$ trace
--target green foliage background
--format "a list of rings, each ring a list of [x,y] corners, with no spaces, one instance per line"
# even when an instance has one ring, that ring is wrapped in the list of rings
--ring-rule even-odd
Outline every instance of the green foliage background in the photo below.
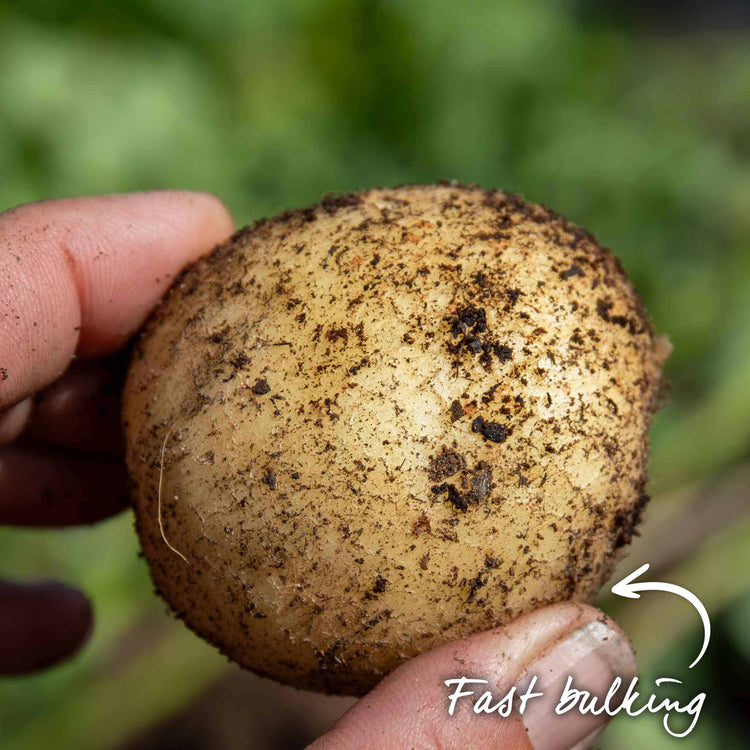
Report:
[[[238,224],[316,199],[324,192],[450,177],[516,191],[552,207],[593,232],[618,253],[646,301],[658,330],[668,332],[675,348],[668,367],[673,397],[653,426],[651,484],[655,508],[693,487],[709,487],[750,453],[750,44],[742,30],[675,31],[629,16],[616,22],[561,0],[432,0],[428,3],[393,0],[237,2],[230,0],[142,0],[102,3],[89,0],[0,1],[0,209],[33,200],[72,195],[171,187],[210,190],[228,202]],[[9,577],[56,576],[81,584],[92,594],[100,621],[92,643],[78,660],[45,675],[0,683],[0,748],[114,747],[135,731],[184,704],[227,667],[211,650],[163,615],[137,551],[129,517],[88,529],[57,532],[0,531],[0,567]],[[609,610],[640,633],[644,677],[672,673],[685,679],[690,695],[704,688],[709,694],[704,718],[682,748],[739,747],[747,727],[725,685],[726,661],[747,665],[750,656],[748,579],[750,527],[747,512],[678,561],[672,575],[709,603],[719,634],[699,676],[686,671],[700,640],[694,611],[675,600],[666,617],[638,629],[639,603],[605,602]],[[602,747],[672,747],[657,718],[615,722]]]

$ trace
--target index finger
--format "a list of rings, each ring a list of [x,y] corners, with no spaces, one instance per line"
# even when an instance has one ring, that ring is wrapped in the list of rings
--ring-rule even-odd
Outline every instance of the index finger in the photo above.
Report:
[[[24,205],[0,214],[0,404],[0,410],[47,386],[65,370],[74,355],[87,356],[106,355],[118,349],[139,328],[178,272],[186,265],[226,238],[234,228],[231,218],[223,203],[209,194],[180,191],[163,191],[47,201]]]

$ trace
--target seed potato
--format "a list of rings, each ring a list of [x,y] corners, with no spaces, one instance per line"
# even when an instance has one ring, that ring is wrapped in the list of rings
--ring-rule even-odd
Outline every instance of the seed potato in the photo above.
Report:
[[[125,390],[124,422],[138,533],[157,588],[186,624],[244,667],[295,686],[337,693],[362,694],[405,659],[455,638],[498,625],[526,611],[561,600],[591,601],[629,542],[646,503],[647,436],[668,345],[654,335],[644,308],[617,259],[588,233],[545,208],[501,191],[447,184],[374,190],[323,199],[318,205],[257,222],[184,272],[150,320],[136,346]]]

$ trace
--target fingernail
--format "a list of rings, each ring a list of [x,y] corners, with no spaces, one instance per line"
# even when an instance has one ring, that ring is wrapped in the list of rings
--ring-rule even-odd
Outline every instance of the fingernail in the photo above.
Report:
[[[616,676],[622,677],[622,693],[636,672],[635,663],[630,645],[624,637],[601,620],[593,620],[567,634],[544,650],[525,671],[519,686],[522,693],[535,675],[537,679],[533,691],[544,695],[527,703],[523,718],[529,737],[535,750],[570,750],[574,747],[589,747],[611,718],[606,712],[596,715],[580,712],[577,707],[558,715],[555,711],[570,676],[572,688],[587,691],[590,695],[600,697],[596,705],[600,707]],[[610,704],[615,707],[619,704],[616,698]]]
[[[0,445],[5,445],[14,442],[21,434],[25,429],[32,411],[33,401],[31,397],[29,397],[4,411],[0,412]]]
[[[581,741],[576,743],[570,750],[592,750],[597,739],[603,734],[607,727],[607,724],[595,730]]]

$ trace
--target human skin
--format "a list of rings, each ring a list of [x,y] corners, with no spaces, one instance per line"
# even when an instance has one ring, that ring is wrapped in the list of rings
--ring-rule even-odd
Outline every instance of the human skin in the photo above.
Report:
[[[169,191],[58,200],[22,206],[0,214],[0,446],[0,523],[41,527],[91,523],[121,511],[128,501],[119,434],[119,389],[122,363],[119,355],[182,268],[231,234],[232,218],[219,200],[207,194]],[[550,706],[539,700],[536,710],[506,718],[474,715],[465,700],[452,717],[448,717],[446,678],[485,675],[497,695],[538,670],[548,682],[572,671],[596,691],[605,691],[614,674],[630,676],[635,669],[629,645],[617,627],[597,610],[583,605],[563,604],[538,610],[499,628],[442,646],[401,666],[354,706],[329,733],[315,743],[316,748],[480,746],[514,748],[569,748],[588,742],[607,717],[583,717],[573,712],[554,719]],[[93,623],[92,607],[82,593],[61,583],[24,584],[0,582],[0,674],[19,674],[45,668],[75,653],[85,641]]]

